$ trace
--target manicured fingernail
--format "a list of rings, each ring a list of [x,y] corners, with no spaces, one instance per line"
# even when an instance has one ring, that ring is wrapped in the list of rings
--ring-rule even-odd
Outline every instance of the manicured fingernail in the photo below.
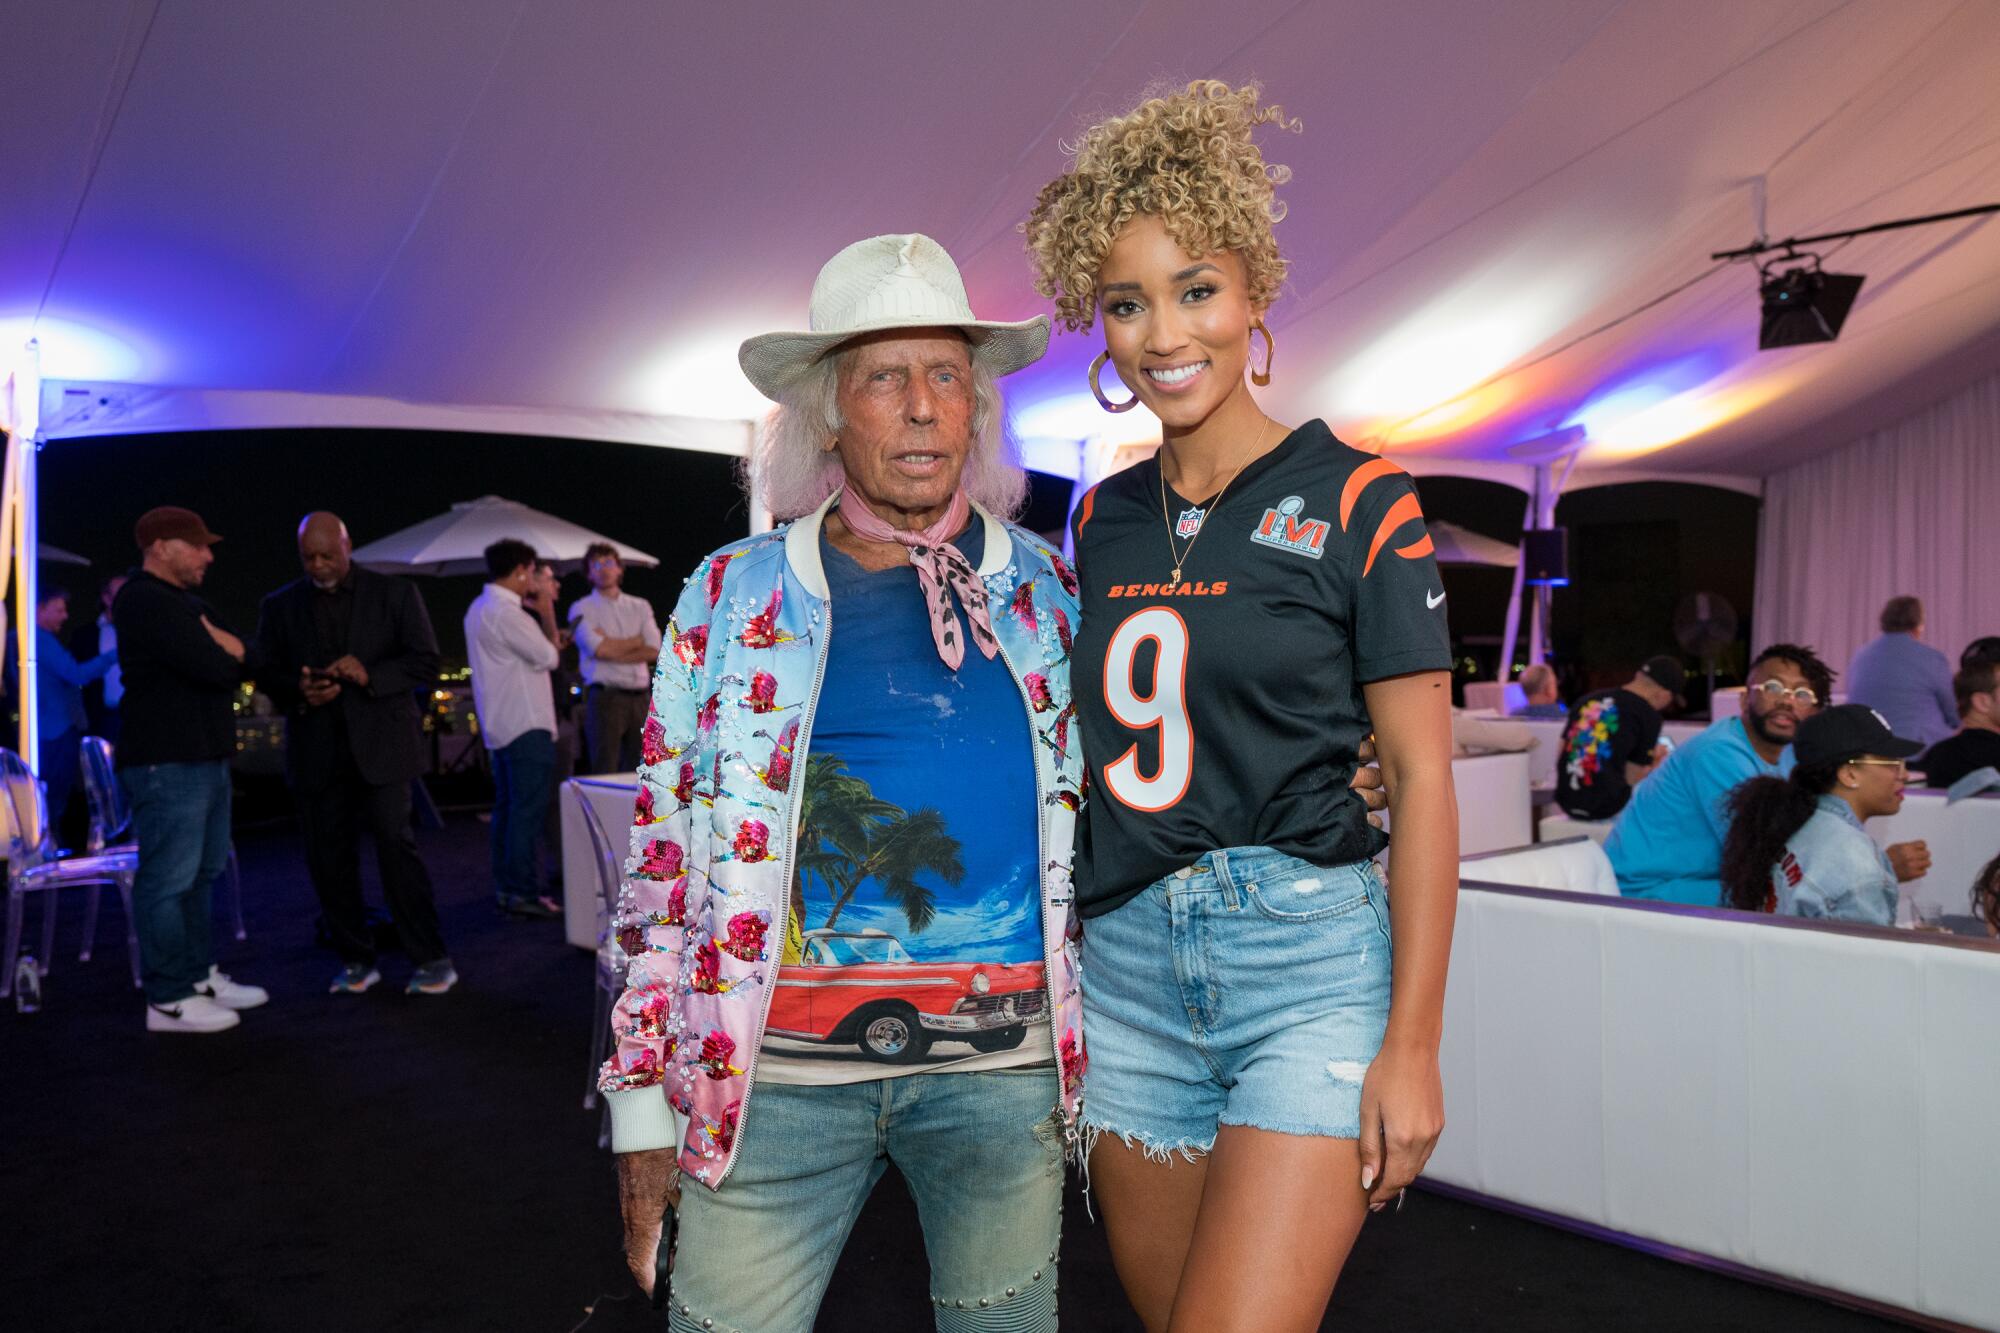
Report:
[[[1371,1189],[1375,1179],[1375,1169],[1370,1165],[1364,1165],[1361,1175],[1361,1188],[1365,1191]]]
[[[1369,1210],[1372,1214],[1382,1212],[1386,1205],[1383,1203],[1379,1202],[1370,1205]]]

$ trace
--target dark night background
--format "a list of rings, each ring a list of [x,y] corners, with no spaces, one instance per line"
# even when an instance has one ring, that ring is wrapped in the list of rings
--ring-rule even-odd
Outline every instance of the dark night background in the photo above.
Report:
[[[224,537],[204,591],[230,625],[249,633],[261,596],[299,574],[294,543],[296,521],[310,509],[330,509],[344,517],[358,546],[440,513],[455,502],[493,493],[541,509],[656,555],[660,568],[629,570],[627,584],[665,616],[697,559],[747,531],[747,507],[734,481],[735,458],[636,445],[509,436],[363,430],[287,430],[110,437],[56,441],[39,455],[42,540],[91,558],[92,568],[44,564],[43,581],[72,589],[76,616],[92,608],[100,581],[135,562],[130,530],[138,514],[158,503],[193,507]],[[1573,585],[1554,594],[1554,647],[1568,693],[1625,675],[1652,652],[1673,651],[1672,612],[1681,595],[1696,591],[1719,593],[1733,605],[1748,633],[1758,500],[1736,493],[1676,483],[1640,483],[1578,491],[1561,499],[1557,521],[1569,526]],[[1426,514],[1494,538],[1519,540],[1522,494],[1498,483],[1440,476],[1418,480]],[[1450,566],[1443,572],[1461,652],[1495,663],[1512,572],[1503,569]],[[448,661],[464,657],[459,622],[482,580],[466,577],[418,579]],[[1070,489],[1068,481],[1036,475],[1028,525],[1044,532],[1060,528]],[[588,590],[579,575],[564,583],[566,601]]]

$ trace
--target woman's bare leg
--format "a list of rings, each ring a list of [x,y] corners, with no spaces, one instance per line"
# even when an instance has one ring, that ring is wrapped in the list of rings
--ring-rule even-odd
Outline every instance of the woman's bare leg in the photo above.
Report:
[[[1127,1296],[1149,1333],[1165,1333],[1202,1203],[1207,1156],[1198,1154],[1192,1162],[1177,1153],[1165,1162],[1147,1159],[1143,1150],[1107,1133],[1100,1136],[1090,1154],[1088,1167],[1092,1199],[1104,1218],[1115,1267]]]
[[[1173,1333],[1312,1333],[1320,1327],[1328,1300],[1367,1212],[1367,1197],[1360,1187],[1360,1162],[1357,1141],[1284,1134],[1241,1126],[1223,1126],[1208,1160],[1192,1236],[1177,1253],[1173,1268],[1179,1283],[1166,1327]],[[1135,1290],[1113,1232],[1113,1249],[1129,1294]],[[1154,1205],[1164,1213],[1169,1204],[1163,1199]],[[1161,1327],[1148,1317],[1149,1331]]]

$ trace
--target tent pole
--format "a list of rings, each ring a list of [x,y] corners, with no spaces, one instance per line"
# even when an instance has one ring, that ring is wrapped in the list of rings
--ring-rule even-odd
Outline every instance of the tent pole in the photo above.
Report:
[[[20,755],[24,763],[39,776],[37,649],[35,631],[36,604],[39,596],[37,561],[38,534],[36,458],[40,432],[39,414],[41,389],[38,340],[30,340],[15,380],[15,432],[13,436],[15,521],[13,558],[16,570],[17,699],[20,707],[19,735]]]
[[[1503,686],[1511,680],[1511,665],[1520,630],[1525,567],[1525,550],[1517,553],[1496,681]],[[1531,481],[1522,525],[1524,534],[1535,526],[1538,510],[1538,495],[1543,470],[1538,466]]]

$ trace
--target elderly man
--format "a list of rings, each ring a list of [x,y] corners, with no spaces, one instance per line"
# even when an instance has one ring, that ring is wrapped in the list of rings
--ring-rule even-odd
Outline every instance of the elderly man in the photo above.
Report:
[[[605,1069],[631,1271],[650,1290],[664,1206],[685,1172],[669,1327],[807,1331],[849,1228],[889,1159],[900,1167],[923,1217],[940,1329],[1053,1329],[1062,1163],[1083,1068],[1069,878],[1081,769],[1067,672],[1077,607],[1075,575],[1044,542],[1005,521],[1025,499],[1026,476],[1003,449],[997,378],[1034,362],[1046,347],[1046,319],[1010,324],[975,319],[950,256],[926,236],[897,234],[850,245],[823,268],[811,298],[811,331],[753,337],[739,355],[750,381],[781,404],[751,459],[750,487],[789,527],[718,550],[697,568],[668,623],[644,737],[630,874],[616,929],[630,967],[612,1022],[617,1049]]]
[[[1534,663],[1520,673],[1519,682],[1527,703],[1514,715],[1542,719],[1566,719],[1569,711],[1560,699],[1558,679],[1553,668],[1544,663]]]
[[[335,994],[359,994],[380,981],[373,936],[365,920],[358,845],[364,828],[374,841],[383,894],[403,950],[416,967],[405,989],[412,993],[442,994],[458,981],[439,929],[430,877],[418,852],[412,827],[411,784],[427,763],[416,691],[433,688],[439,667],[436,638],[423,601],[412,584],[353,565],[349,533],[336,514],[307,514],[296,533],[303,575],[263,599],[258,636],[266,660],[263,687],[287,717],[287,772],[297,799],[309,870],[327,929],[343,966],[329,988]]]
[[[1752,663],[1741,704],[1741,716],[1720,720],[1670,754],[1653,774],[1634,788],[1605,846],[1623,895],[1713,907],[1722,904],[1721,855],[1729,824],[1726,799],[1735,786],[1754,776],[1787,776],[1794,765],[1790,747],[1800,722],[1827,705],[1834,675],[1811,648],[1776,643],[1765,648]]]
[[[719,550],[698,568],[669,621],[645,731],[630,883],[616,926],[631,963],[612,1023],[618,1048],[605,1070],[633,1273],[650,1286],[662,1212],[679,1166],[698,1186],[681,1192],[681,1235],[669,1327],[808,1331],[847,1231],[888,1159],[899,1165],[924,1217],[941,1327],[1053,1328],[1063,1151],[1083,1064],[1070,919],[1071,838],[1081,776],[1066,673],[1076,606],[1072,573],[1042,541],[1005,522],[1025,498],[1025,475],[1003,452],[996,378],[1036,361],[1047,344],[1046,318],[1011,324],[974,319],[952,260],[928,237],[878,236],[844,249],[819,274],[808,332],[754,337],[740,351],[745,374],[781,407],[752,461],[753,489],[790,527]]]
[[[1858,650],[1851,661],[1847,683],[1849,701],[1868,705],[1884,717],[1896,735],[1909,737],[1927,745],[1944,739],[1958,728],[1951,669],[1943,653],[1922,641],[1925,628],[1924,606],[1919,598],[1905,595],[1891,598],[1883,607],[1879,619],[1881,635]]]

